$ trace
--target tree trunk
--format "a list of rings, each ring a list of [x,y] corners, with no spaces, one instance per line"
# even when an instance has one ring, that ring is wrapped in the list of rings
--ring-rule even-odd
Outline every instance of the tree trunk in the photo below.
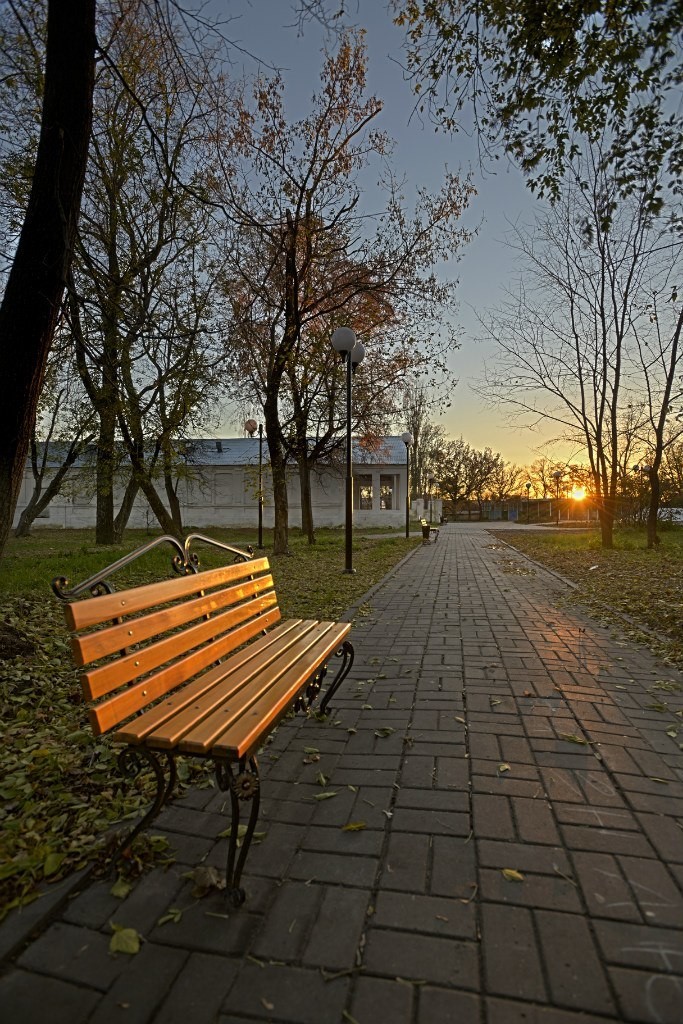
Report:
[[[0,554],[6,544],[22,482],[31,432],[35,423],[38,401],[70,264],[86,166],[92,115],[95,39],[95,0],[74,0],[66,5],[62,0],[48,0],[44,95],[40,135],[31,191],[17,248],[0,309],[0,352],[3,368],[3,400],[0,404]]]
[[[301,520],[302,532],[307,538],[309,545],[316,544],[316,539],[314,529],[314,523],[312,503],[311,471],[310,465],[306,459],[299,459],[298,466],[300,485],[301,507]]]
[[[112,545],[116,542],[114,526],[114,493],[116,406],[113,401],[108,403],[99,403],[100,428],[97,449],[96,472],[96,543],[100,545]]]
[[[603,549],[612,549],[614,545],[613,542],[613,537],[615,510],[615,499],[612,497],[603,497],[599,511],[599,516],[601,532],[601,545]]]
[[[175,525],[175,531],[178,536],[182,536],[183,531],[182,516],[182,509],[178,498],[171,471],[165,468],[164,475],[164,482],[166,495],[169,505],[171,517]]]
[[[660,539],[657,532],[659,507],[661,496],[661,486],[659,478],[658,468],[653,467],[650,473],[650,496],[647,520],[647,546],[650,550],[660,543]]]
[[[92,439],[94,435],[90,435],[78,442],[73,442],[69,451],[63,462],[44,490],[43,486],[44,470],[39,475],[34,492],[28,504],[21,514],[15,533],[15,537],[27,537],[30,533],[30,528],[34,521],[43,511],[60,491],[62,483],[79,455]]]
[[[118,545],[122,542],[124,532],[131,514],[136,496],[139,490],[139,483],[133,474],[128,482],[121,505],[114,521],[114,543]]]
[[[286,462],[280,438],[280,431],[277,410],[277,391],[273,388],[273,394],[268,396],[264,405],[264,419],[271,466],[274,510],[273,553],[277,555],[289,555],[288,540],[288,503],[286,469]]]

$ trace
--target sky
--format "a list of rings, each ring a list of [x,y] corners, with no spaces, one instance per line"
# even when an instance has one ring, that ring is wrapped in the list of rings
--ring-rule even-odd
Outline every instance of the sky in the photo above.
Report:
[[[520,172],[502,157],[495,165],[495,173],[483,173],[478,163],[476,139],[463,133],[451,137],[435,131],[433,125],[411,115],[416,99],[401,69],[403,30],[394,26],[382,0],[346,0],[353,21],[365,28],[368,53],[368,89],[385,103],[376,125],[396,140],[392,164],[413,186],[422,185],[438,191],[446,169],[472,175],[477,192],[462,223],[470,229],[478,228],[476,236],[463,250],[454,272],[459,281],[459,307],[454,318],[461,344],[451,361],[459,380],[449,411],[438,420],[452,437],[462,436],[477,449],[489,446],[502,454],[505,459],[523,465],[537,458],[551,433],[509,424],[502,409],[488,407],[470,386],[481,375],[487,360],[495,359],[495,346],[480,340],[483,332],[478,318],[503,300],[506,288],[514,289],[517,277],[514,252],[503,243],[511,222],[530,225],[541,205],[526,188]],[[311,23],[300,33],[291,0],[225,0],[220,9],[229,11],[231,19],[225,34],[264,63],[279,67],[284,76],[286,109],[293,120],[304,115],[320,81],[321,51],[327,38],[321,27]],[[259,64],[236,51],[234,71],[256,72]],[[362,338],[362,329],[350,324]],[[237,431],[241,424],[227,424]]]

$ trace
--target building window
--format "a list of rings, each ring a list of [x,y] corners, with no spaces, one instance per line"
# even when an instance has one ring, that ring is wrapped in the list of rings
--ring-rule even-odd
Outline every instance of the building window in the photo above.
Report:
[[[383,510],[389,510],[394,509],[396,505],[395,498],[395,493],[396,477],[392,475],[380,475],[380,508]]]
[[[372,475],[360,475],[355,478],[356,482],[356,489],[358,503],[357,507],[361,510],[372,510],[373,504],[373,496]]]

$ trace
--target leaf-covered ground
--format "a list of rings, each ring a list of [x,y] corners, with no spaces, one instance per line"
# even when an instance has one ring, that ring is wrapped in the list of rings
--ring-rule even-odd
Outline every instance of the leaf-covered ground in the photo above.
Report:
[[[127,817],[136,818],[151,796],[149,779],[123,784],[116,763],[116,749],[105,739],[95,739],[90,731],[60,606],[48,587],[52,578],[65,573],[76,584],[150,538],[146,533],[131,531],[122,548],[98,548],[90,531],[45,531],[25,540],[11,540],[0,566],[0,720],[4,742],[0,746],[0,918],[13,906],[32,900],[43,882],[57,880],[101,854],[105,832]],[[344,540],[342,531],[320,531],[317,544],[309,547],[299,535],[292,536],[292,555],[270,559],[284,616],[336,618],[377,582],[419,541],[383,534],[354,538],[355,576],[343,574]],[[139,583],[169,575],[169,548],[161,548],[120,578],[120,583]],[[210,771],[191,761],[179,765],[181,784],[212,785]],[[149,839],[140,845],[132,869],[166,853]],[[216,538],[238,546],[257,542],[253,533],[210,531]],[[222,563],[225,557],[208,547],[201,551],[202,569]]]
[[[615,625],[677,667],[683,668],[683,527],[672,526],[661,530],[661,542],[655,549],[647,550],[644,531],[633,529],[617,530],[614,550],[601,549],[599,534],[595,531],[507,531],[498,536],[531,557],[578,585],[567,600],[584,605],[603,622]]]

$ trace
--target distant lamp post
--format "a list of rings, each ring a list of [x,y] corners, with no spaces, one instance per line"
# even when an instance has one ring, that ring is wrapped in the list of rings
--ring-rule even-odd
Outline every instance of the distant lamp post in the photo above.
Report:
[[[525,484],[527,500],[526,517],[526,521],[529,525],[529,516],[530,496],[530,492],[531,484],[532,483],[528,482]]]
[[[259,437],[259,457],[258,480],[258,548],[263,550],[263,495],[262,476],[263,454],[263,423],[257,423],[255,419],[250,419],[245,422],[245,429],[251,438],[258,429]]]
[[[339,327],[332,333],[331,344],[346,365],[346,480],[345,503],[345,573],[350,574],[354,573],[353,564],[352,540],[353,526],[353,486],[352,463],[352,374],[365,357],[365,347],[358,341],[354,332],[349,327]]]
[[[642,522],[645,504],[645,486],[644,477],[648,478],[651,471],[651,466],[644,464],[637,465],[633,466],[634,474],[639,474],[638,503],[638,520]]]
[[[432,475],[428,477],[429,499],[429,522],[431,526],[433,519],[433,494],[435,479]]]
[[[405,531],[406,539],[409,539],[410,531],[409,523],[410,513],[410,446],[413,442],[413,437],[411,433],[406,431],[401,435],[401,439],[404,443],[406,447],[406,516]]]
[[[563,475],[561,471],[557,470],[552,475],[554,480],[556,484],[556,525],[559,526],[560,506],[559,508],[560,481]]]

